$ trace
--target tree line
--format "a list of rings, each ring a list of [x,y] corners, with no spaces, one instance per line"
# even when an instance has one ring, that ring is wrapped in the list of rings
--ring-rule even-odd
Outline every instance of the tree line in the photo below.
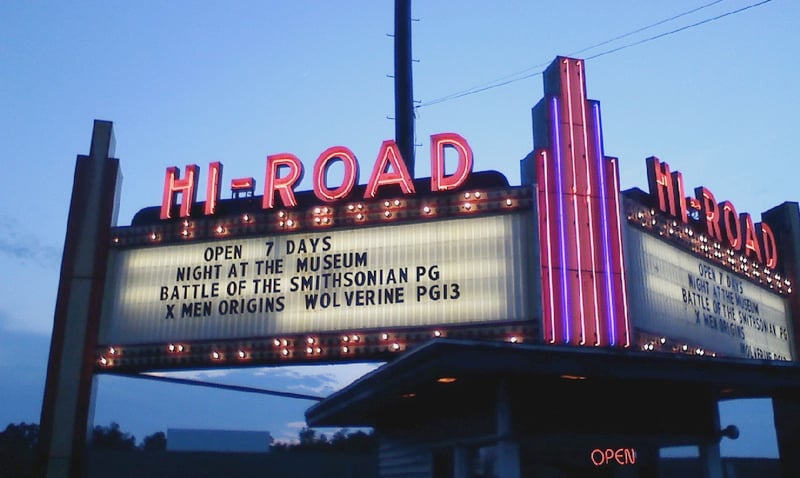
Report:
[[[39,434],[39,424],[22,422],[17,424],[11,423],[0,434],[0,478],[13,477],[25,478],[35,476],[35,460]],[[372,432],[356,431],[341,429],[328,436],[310,428],[302,428],[299,432],[297,442],[272,442],[269,451],[282,452],[324,451],[342,453],[377,453],[377,440]],[[160,431],[146,436],[139,444],[133,435],[122,430],[117,422],[113,422],[108,426],[96,426],[92,429],[90,447],[99,450],[117,450],[152,453],[165,451],[167,446],[167,435]]]

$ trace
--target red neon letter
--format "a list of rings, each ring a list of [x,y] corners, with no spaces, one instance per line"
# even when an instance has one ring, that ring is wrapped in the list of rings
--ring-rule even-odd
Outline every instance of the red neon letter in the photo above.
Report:
[[[186,165],[186,177],[183,179],[179,179],[180,173],[180,169],[176,167],[168,167],[166,171],[160,215],[160,219],[171,219],[171,210],[177,199],[178,193],[182,194],[182,201],[180,207],[180,217],[189,217],[191,209],[196,200],[198,172],[198,165]]]
[[[721,242],[723,241],[719,223],[720,218],[719,216],[717,203],[712,193],[703,186],[695,188],[695,194],[701,205],[701,214],[705,217],[707,226],[707,231],[710,236]]]
[[[376,197],[378,188],[382,186],[394,184],[399,184],[404,194],[411,194],[415,193],[413,181],[408,171],[395,141],[393,140],[387,140],[383,142],[364,194],[364,199]],[[394,172],[387,171],[388,165],[393,168]]]
[[[688,223],[687,199],[685,195],[685,191],[681,172],[676,171],[671,173],[672,180],[675,192],[674,191],[678,205],[678,210],[680,214],[680,217],[683,223]]]
[[[265,178],[265,188],[262,203],[262,209],[272,209],[275,205],[274,194],[277,190],[285,207],[293,207],[297,205],[293,190],[294,186],[303,177],[303,167],[300,161],[295,155],[288,153],[267,156],[267,170]],[[280,168],[286,167],[290,170],[285,177],[280,177]]]
[[[635,449],[631,448],[626,448],[625,450],[624,448],[625,459],[627,464],[635,464],[636,460],[636,454]]]
[[[315,195],[324,202],[333,202],[345,198],[352,190],[358,179],[358,164],[354,153],[348,148],[341,146],[335,146],[325,150],[318,158],[315,163],[313,175],[313,186]],[[331,163],[333,160],[341,160],[344,166],[344,176],[341,184],[338,188],[331,189],[327,187],[327,173]]]
[[[669,167],[667,163],[661,163],[656,156],[646,158],[646,161],[650,194],[658,197],[659,210],[669,214],[674,217],[677,216],[675,204],[675,198],[673,185]]]
[[[209,166],[206,194],[206,199],[204,213],[206,215],[213,215],[216,211],[217,201],[219,200],[221,192],[221,180],[223,167],[220,162],[212,162]]]
[[[723,225],[728,243],[733,249],[738,251],[740,248],[742,243],[741,234],[741,226],[737,212],[731,202],[727,201],[724,201],[718,205],[721,212],[721,221]]]
[[[762,241],[762,247],[764,254],[764,263],[766,267],[775,268],[778,262],[778,256],[777,247],[773,231],[771,229],[766,223],[759,223],[761,231]]]
[[[758,263],[763,263],[761,249],[751,217],[749,213],[740,214],[740,222],[742,226],[742,231],[741,236],[743,237],[744,255],[748,258],[753,253],[755,253]]]
[[[471,149],[466,140],[461,136],[455,133],[443,133],[431,136],[431,191],[435,192],[458,188],[466,181],[473,168],[473,154]],[[449,176],[445,176],[445,147],[450,147],[456,149],[458,156],[458,165],[455,172]]]

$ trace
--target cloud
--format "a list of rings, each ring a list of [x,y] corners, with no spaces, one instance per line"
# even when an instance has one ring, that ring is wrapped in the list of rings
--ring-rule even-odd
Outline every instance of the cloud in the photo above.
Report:
[[[37,236],[28,232],[24,231],[19,221],[5,214],[0,214],[0,223],[5,224],[5,233],[0,236],[0,254],[4,254],[17,259],[24,263],[31,263],[49,268],[59,268],[60,262],[62,252],[59,248],[52,245],[43,244]]]
[[[217,378],[230,376],[233,371],[226,369],[221,369],[217,370],[196,370],[167,372],[152,372],[145,374],[150,376],[195,380],[200,380]]]
[[[328,395],[345,387],[357,379],[379,367],[381,363],[362,363],[359,364],[321,365],[299,366],[288,366],[277,368],[263,368],[255,371],[254,375],[268,381],[279,381],[287,385],[288,389],[292,391],[322,395]]]

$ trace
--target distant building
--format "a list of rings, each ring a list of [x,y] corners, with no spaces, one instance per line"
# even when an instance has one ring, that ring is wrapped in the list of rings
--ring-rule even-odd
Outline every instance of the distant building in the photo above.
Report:
[[[273,439],[270,433],[266,431],[245,431],[198,429],[167,429],[167,451],[179,451],[232,452],[253,453],[268,452]]]

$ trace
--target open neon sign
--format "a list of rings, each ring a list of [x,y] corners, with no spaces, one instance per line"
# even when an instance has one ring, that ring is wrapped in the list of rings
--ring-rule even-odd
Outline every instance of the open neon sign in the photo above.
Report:
[[[463,185],[468,179],[473,167],[473,153],[467,141],[457,133],[439,133],[431,136],[431,192],[438,192],[454,190]],[[358,181],[359,166],[355,154],[345,146],[334,146],[323,151],[315,162],[313,170],[313,190],[316,197],[324,203],[335,203],[349,197]],[[290,153],[281,153],[267,156],[264,193],[262,201],[262,209],[276,208],[279,199],[284,207],[294,207],[298,204],[293,192],[305,173],[300,158]],[[364,200],[377,197],[380,189],[387,186],[398,185],[404,195],[416,194],[413,178],[406,167],[396,142],[392,140],[385,140],[382,144],[364,192]],[[181,179],[179,167],[168,167],[166,171],[160,215],[160,219],[171,219],[178,200],[178,194],[182,196],[179,211],[179,217],[189,217],[196,200],[199,178],[199,166],[190,164]],[[214,215],[220,197],[223,165],[218,162],[209,164],[204,215]],[[339,185],[329,186],[328,177],[331,166],[337,161],[343,164],[343,177]],[[452,174],[445,174],[445,150],[455,150],[458,164]],[[231,181],[232,190],[253,188],[254,178],[238,178]]]

